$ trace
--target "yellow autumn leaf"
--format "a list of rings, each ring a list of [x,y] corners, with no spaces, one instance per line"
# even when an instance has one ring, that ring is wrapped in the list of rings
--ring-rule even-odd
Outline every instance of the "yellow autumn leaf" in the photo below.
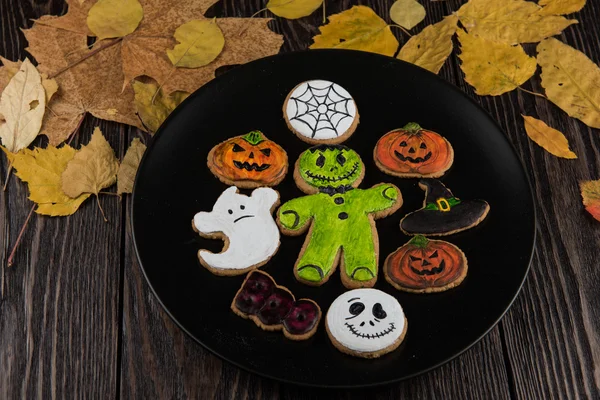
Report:
[[[540,7],[533,2],[518,0],[470,0],[459,9],[457,13],[462,24],[470,33],[478,35],[486,39],[511,44],[537,42],[547,37],[558,34],[568,26],[577,22],[577,20],[568,20],[561,16],[544,15],[540,13]]]
[[[441,21],[435,24],[427,26],[418,34],[410,38],[401,49],[397,57],[398,59],[412,63],[437,74],[452,51],[453,49],[452,38],[457,29],[458,17],[453,14],[446,17]]]
[[[326,48],[351,49],[377,53],[389,56],[393,56],[397,49],[399,44],[386,22],[379,17],[371,8],[364,6],[355,6],[350,9],[329,17],[329,23],[319,28],[320,34],[313,38],[314,42],[310,47],[311,49]]]
[[[580,188],[583,201],[586,211],[590,213],[596,220],[600,221],[600,180],[593,180],[589,181],[584,181],[580,182]]]
[[[40,74],[27,58],[21,65],[18,72],[13,76],[0,96],[0,114],[3,118],[0,122],[0,137],[4,146],[13,153],[27,147],[39,133],[45,111],[46,97]]]
[[[538,44],[537,49],[538,53],[537,62],[542,68],[541,77],[541,85],[545,88],[547,98],[554,103],[572,117],[578,118],[590,127],[600,128],[600,69],[597,65],[581,52],[553,38],[549,38]]]
[[[167,49],[167,55],[172,64],[177,67],[196,68],[204,66],[212,62],[220,54],[223,49],[225,42],[224,36],[215,19],[211,20],[193,20],[185,23],[176,29],[174,35],[175,39],[179,42],[173,49]]]
[[[178,91],[174,92],[165,97],[161,89],[155,97],[155,94],[158,89],[157,85],[153,83],[144,83],[137,81],[133,81],[132,84],[135,94],[135,102],[136,110],[145,127],[152,133],[156,132],[162,123],[166,118],[183,100],[189,96],[189,93]]]
[[[540,14],[545,15],[551,15],[570,14],[581,10],[586,4],[586,0],[540,0],[537,4],[544,7],[540,10]]]
[[[390,8],[390,18],[397,24],[407,29],[411,29],[423,20],[426,15],[426,10],[420,3],[415,0],[396,0]]]
[[[89,143],[81,148],[68,163],[66,168],[62,174],[62,188],[65,194],[71,198],[75,198],[85,193],[98,195],[101,190],[115,183],[119,164],[113,150],[98,127],[96,127]]]
[[[266,8],[276,15],[288,19],[297,19],[311,14],[322,5],[324,0],[269,0],[266,6]]]
[[[4,150],[16,171],[17,177],[28,184],[29,192],[29,199],[37,204],[36,213],[51,216],[64,216],[73,214],[89,196],[89,194],[83,194],[74,198],[67,197],[62,189],[61,176],[66,167],[68,162],[72,160],[76,153],[75,149],[67,145],[59,148],[50,145],[46,148],[25,149],[14,154]]]
[[[143,17],[143,10],[141,5],[138,0],[100,0],[89,9],[87,20],[87,25],[91,32],[98,37],[99,40],[109,38],[117,38],[125,36],[135,31]]]
[[[125,193],[132,193],[135,177],[141,160],[146,147],[138,138],[134,138],[121,163],[117,175],[117,192],[119,195]]]
[[[520,45],[513,46],[508,44],[490,41],[459,29],[458,36],[462,49],[459,57],[462,61],[461,68],[465,75],[465,80],[474,87],[478,95],[499,95],[515,89],[529,79],[535,72],[537,66],[534,58],[528,56]]]
[[[567,139],[562,132],[548,126],[545,122],[529,116],[521,115],[524,119],[524,124],[527,135],[536,143],[550,153],[558,157],[570,159],[576,159],[577,155],[569,149],[569,144]]]

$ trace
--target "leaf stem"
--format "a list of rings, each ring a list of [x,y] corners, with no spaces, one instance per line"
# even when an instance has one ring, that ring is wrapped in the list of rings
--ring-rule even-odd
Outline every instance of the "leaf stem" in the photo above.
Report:
[[[406,29],[399,25],[395,24],[391,24],[388,26],[398,28],[404,33],[410,37],[412,37],[412,36]]]
[[[70,145],[72,141],[78,132],[80,128],[85,117],[85,112],[81,117],[81,118],[76,127],[71,134],[71,136],[68,142],[67,141],[67,145]]]
[[[322,21],[324,25],[326,22],[326,2],[327,1],[323,0],[323,8],[322,6],[323,12],[323,21]]]
[[[7,263],[8,267],[11,267],[13,264],[13,260],[16,253],[16,251],[24,235],[25,230],[28,224],[35,209],[36,205],[35,203],[34,203],[31,208],[29,213],[20,231],[12,250],[9,256]]]
[[[88,53],[75,62],[71,63],[55,73],[48,76],[48,79],[52,79],[59,75],[89,58],[103,50],[112,46],[123,40],[123,37],[119,37],[99,47]]]
[[[249,26],[249,22],[245,24],[245,25],[240,31],[238,35],[238,36],[242,36],[247,30]],[[269,9],[265,7],[266,8],[261,9],[250,16],[249,18],[253,18],[254,17],[260,13]]]
[[[519,86],[517,88],[522,91],[533,95],[547,99],[547,97],[543,94],[531,91],[523,88]]]
[[[97,204],[99,208],[103,218],[105,222],[108,222],[108,220],[105,215],[104,211],[99,201],[99,197],[100,196],[96,195]]]
[[[119,196],[120,198],[120,195],[116,193],[112,192],[109,192],[102,191],[98,192],[98,194],[108,195]]]
[[[3,186],[3,191],[6,191],[7,187],[11,175],[12,167],[13,169],[12,160],[9,164],[7,172],[5,179],[5,182]]]

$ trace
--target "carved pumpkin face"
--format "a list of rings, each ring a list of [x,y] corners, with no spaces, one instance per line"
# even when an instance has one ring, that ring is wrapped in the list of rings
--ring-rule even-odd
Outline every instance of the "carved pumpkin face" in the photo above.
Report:
[[[409,123],[404,128],[392,131],[383,136],[378,142],[374,151],[374,158],[379,168],[392,175],[404,177],[439,177],[450,167],[453,161],[453,149],[447,140],[435,132],[424,130],[416,123]]]
[[[209,154],[208,159],[209,168],[220,179],[226,183],[246,188],[262,186],[273,186],[281,182],[287,172],[287,154],[280,146],[268,139],[259,131],[253,131],[245,135],[232,138],[215,146]]]
[[[386,259],[384,268],[387,280],[398,289],[413,292],[431,292],[442,291],[457,286],[466,277],[467,267],[466,258],[459,248],[448,242],[437,240],[429,240],[423,236],[418,235],[406,244],[395,251]]]

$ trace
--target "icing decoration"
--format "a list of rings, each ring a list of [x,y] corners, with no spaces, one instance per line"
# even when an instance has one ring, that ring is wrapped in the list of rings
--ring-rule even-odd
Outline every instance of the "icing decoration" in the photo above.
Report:
[[[250,272],[235,297],[231,306],[232,310],[242,317],[251,319],[260,327],[267,330],[278,330],[283,329],[285,336],[296,340],[306,339],[314,333],[321,317],[321,310],[315,302],[309,299],[295,300],[293,295],[287,288],[277,285],[271,276],[261,271],[256,270]]]
[[[228,184],[246,188],[252,188],[260,186],[274,186],[280,183],[287,173],[288,161],[287,154],[282,147],[265,137],[261,131],[252,131],[245,135],[233,137],[213,147],[208,156],[208,166],[212,173],[222,181]]]
[[[386,353],[395,349],[401,343],[406,327],[406,320],[402,307],[394,297],[377,289],[362,288],[345,292],[332,303],[327,313],[326,324],[328,334],[333,343],[341,350],[351,350],[351,354],[368,357],[371,353]]]
[[[419,186],[426,191],[426,196],[423,208],[408,214],[401,220],[400,225],[401,230],[407,234],[412,235],[420,234],[423,235],[445,235],[462,231],[470,228],[478,224],[486,217],[490,207],[486,201],[482,200],[471,200],[463,201],[453,195],[451,191],[444,186],[440,181],[433,179],[419,181]]]
[[[212,253],[206,250],[201,250],[197,253],[201,263],[214,273],[235,275],[243,273],[249,269],[259,267],[275,254],[279,246],[279,232],[270,211],[279,203],[279,195],[275,190],[268,188],[256,188],[249,197],[237,193],[237,188],[233,186],[225,190],[217,200],[211,212],[200,212],[195,215],[193,221],[193,228],[205,237],[222,237],[226,243],[225,250],[220,253]]]
[[[454,153],[452,146],[444,137],[432,131],[422,129],[417,123],[409,123],[401,129],[397,129],[389,132],[379,139],[374,150],[374,159],[376,164],[383,172],[400,177],[438,177],[443,175],[453,163]]]
[[[301,136],[315,140],[328,140],[335,139],[345,134],[355,125],[358,115],[355,102],[349,93],[342,87],[332,82],[323,80],[312,80],[298,84],[288,96],[284,109],[284,116],[292,129]]]
[[[418,235],[389,255],[384,264],[384,270],[386,278],[393,286],[400,290],[417,293],[440,292],[459,285],[464,279],[467,273],[467,261],[463,252],[456,246],[446,241],[430,240],[423,236]]]
[[[398,188],[390,184],[380,184],[368,189],[355,189],[362,179],[363,165],[357,153],[344,146],[320,145],[307,150],[301,154],[295,173],[296,181],[301,189],[320,190],[318,193],[291,200],[282,205],[278,211],[278,223],[285,234],[298,235],[311,228],[295,266],[295,275],[302,282],[313,285],[320,285],[326,282],[341,259],[343,267],[341,273],[343,282],[347,287],[364,286],[372,286],[376,280],[378,269],[378,245],[374,219],[388,215],[396,211],[402,205],[402,198]]]

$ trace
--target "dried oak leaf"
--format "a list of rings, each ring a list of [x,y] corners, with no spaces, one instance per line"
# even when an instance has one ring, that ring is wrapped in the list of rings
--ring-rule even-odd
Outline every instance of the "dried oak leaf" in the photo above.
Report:
[[[138,0],[100,0],[90,8],[87,17],[87,25],[91,32],[100,40],[108,38],[116,38],[125,36],[133,32],[137,28],[143,17],[143,12],[142,7]]]
[[[577,23],[577,20],[568,20],[562,16],[544,15],[540,13],[541,8],[533,2],[518,0],[470,0],[459,9],[457,13],[462,24],[471,34],[475,34],[486,39],[511,44],[537,42],[547,37],[558,34],[568,26]]]
[[[418,34],[410,38],[401,49],[397,57],[399,59],[412,63],[437,74],[453,50],[452,38],[457,29],[458,17],[454,14],[446,17],[441,21],[435,24],[427,26]]]
[[[577,155],[569,149],[569,144],[567,139],[562,132],[548,126],[545,122],[529,116],[522,115],[524,119],[524,125],[528,136],[536,143],[550,153],[558,157],[569,159],[576,159]]]
[[[56,216],[72,215],[89,196],[89,194],[83,194],[74,198],[68,197],[62,190],[61,176],[67,165],[76,154],[76,150],[67,145],[57,148],[50,145],[46,148],[25,149],[15,154],[9,152],[2,147],[16,171],[17,177],[28,184],[29,192],[29,199],[37,204],[36,213],[43,215]]]
[[[322,5],[324,0],[269,0],[266,6],[267,9],[277,16],[289,19],[297,19],[311,14]]]
[[[537,62],[542,68],[541,77],[541,85],[545,88],[547,98],[554,103],[572,117],[578,118],[590,127],[600,128],[600,69],[597,65],[581,52],[553,38],[549,38],[538,44],[537,49],[538,53]]]
[[[146,147],[138,138],[134,138],[121,163],[117,175],[117,192],[119,195],[125,193],[132,193],[135,177],[141,160]]]
[[[0,139],[7,150],[14,153],[28,146],[39,134],[45,110],[46,96],[39,71],[26,58],[19,68],[18,72],[14,74],[0,95],[0,130]]]
[[[93,194],[98,195],[101,190],[112,185],[116,182],[116,176],[119,167],[119,163],[110,144],[105,139],[99,127],[96,127],[88,144],[82,147],[68,163],[62,175],[62,189],[66,195],[72,198],[76,198],[84,194]]]
[[[374,12],[371,8],[364,6],[355,6],[350,9],[329,17],[329,23],[319,28],[320,34],[313,38],[314,42],[310,47],[311,49],[328,48],[351,49],[377,53],[389,56],[393,56],[397,49],[399,44],[395,37],[392,33],[389,25]]]
[[[212,62],[220,54],[223,49],[225,42],[223,34],[216,22],[216,19],[210,20],[192,20],[182,25],[175,30],[174,37],[179,43],[172,49],[167,49],[167,56],[174,66],[188,68],[196,68],[204,66]]]
[[[144,83],[137,81],[133,81],[132,85],[135,93],[135,104],[137,112],[142,122],[149,132],[155,133],[166,118],[183,100],[189,96],[189,93],[178,91],[174,92],[169,95],[165,96],[160,89],[157,94],[158,86],[153,83]]]
[[[600,180],[593,180],[589,181],[584,181],[580,182],[580,188],[583,201],[586,211],[590,213],[596,220],[600,221]]]
[[[420,3],[415,0],[397,0],[392,5],[390,9],[390,18],[397,24],[406,29],[411,29],[418,24],[423,21],[426,15],[426,10]]]
[[[513,46],[505,43],[494,42],[459,29],[458,36],[461,46],[461,52],[459,56],[462,62],[461,67],[465,75],[465,80],[474,87],[478,95],[499,95],[515,89],[526,81],[534,74],[537,67],[535,58],[528,56],[520,45]]]
[[[545,15],[554,15],[569,14],[580,11],[586,4],[586,0],[540,0],[537,4],[544,7],[540,10],[540,14]]]

